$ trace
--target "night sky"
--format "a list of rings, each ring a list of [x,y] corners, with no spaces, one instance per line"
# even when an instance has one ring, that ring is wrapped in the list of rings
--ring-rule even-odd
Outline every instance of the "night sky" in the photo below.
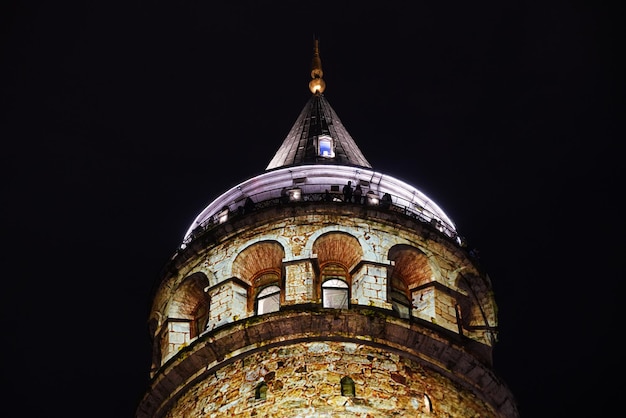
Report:
[[[608,385],[607,377],[623,368],[621,301],[624,279],[624,103],[624,13],[597,2],[542,1],[432,2],[369,2],[335,0],[331,2],[258,1],[106,2],[7,1],[0,10],[0,91],[2,281],[0,295],[2,372],[2,398],[29,417],[56,416],[102,418],[131,418],[149,382],[150,346],[147,323],[152,286],[196,215],[217,195],[264,170],[308,100],[313,38],[319,38],[327,99],[374,169],[413,184],[443,208],[472,247],[477,249],[492,281],[499,309],[500,335],[494,353],[495,370],[513,390],[523,417],[598,416],[608,413],[622,397],[623,385]]]

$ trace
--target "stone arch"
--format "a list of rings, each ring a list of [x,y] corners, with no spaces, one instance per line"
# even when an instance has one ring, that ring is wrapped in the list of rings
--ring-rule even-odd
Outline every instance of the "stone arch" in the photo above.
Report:
[[[255,310],[255,304],[258,292],[267,286],[273,284],[279,286],[281,290],[279,297],[280,302],[284,301],[283,266],[283,260],[285,257],[284,247],[278,242],[270,240],[253,243],[241,251],[237,256],[233,262],[232,271],[233,276],[239,278],[250,286],[247,297],[247,311],[251,312]]]
[[[241,262],[237,260],[239,254],[243,253],[249,248],[257,244],[271,242],[281,247],[284,259],[289,259],[293,258],[292,250],[290,247],[290,242],[288,238],[275,234],[264,234],[245,241],[236,248],[232,247],[220,247],[211,251],[209,258],[211,259],[206,262],[215,267],[214,273],[215,278],[210,285],[214,285],[230,278],[235,277],[245,280],[241,275],[241,266],[237,267],[235,262]],[[235,254],[238,256],[230,256],[224,257],[223,252],[226,251],[230,254]]]
[[[153,363],[158,367],[193,339],[197,337],[205,330],[209,315],[209,297],[205,290],[208,286],[209,282],[207,277],[204,273],[196,272],[184,278],[181,282],[172,292],[164,312],[163,323],[158,326],[159,332],[154,341],[156,347],[152,350],[159,354],[153,358]]]
[[[198,273],[204,274],[207,278],[208,282],[208,286],[214,286],[217,282],[217,277],[216,272],[212,270],[213,266],[211,258],[209,254],[204,254],[203,261],[191,267],[185,274],[188,276]]]
[[[320,266],[330,263],[336,263],[342,265],[348,270],[357,264],[363,258],[363,250],[358,240],[352,235],[345,232],[339,232],[335,231],[326,233],[318,237],[313,244],[312,249],[313,253],[317,255],[317,259]]]
[[[166,314],[167,319],[185,320],[190,322],[190,328],[191,338],[195,337],[204,330],[208,316],[209,302],[209,298],[205,291],[209,285],[209,281],[205,273],[197,272],[185,278],[175,290],[172,297],[169,302]]]
[[[403,318],[414,316],[429,320],[435,319],[437,310],[436,291],[432,285],[435,280],[434,274],[429,257],[419,249],[405,244],[397,244],[390,249],[388,256],[393,265],[388,271],[387,282],[387,290],[388,300],[391,304],[394,311]]]
[[[462,324],[466,327],[482,327],[493,328],[497,326],[497,315],[495,302],[489,285],[486,281],[488,279],[467,271],[459,271],[457,274],[457,287],[469,296],[459,303],[462,317]]]
[[[309,238],[303,249],[303,256],[310,256],[315,254],[315,250],[314,248],[318,243],[319,238],[330,233],[341,233],[352,236],[358,243],[361,249],[362,259],[366,254],[369,261],[381,262],[385,262],[384,257],[384,252],[381,252],[379,248],[374,248],[374,244],[373,240],[368,240],[364,234],[357,236],[354,235],[354,228],[338,225],[334,225],[321,228],[315,231]]]
[[[313,244],[312,249],[313,253],[317,255],[317,259],[320,269],[320,273],[315,282],[315,291],[320,297],[323,293],[322,285],[324,281],[330,279],[332,280],[337,279],[343,281],[348,285],[349,290],[352,286],[352,281],[350,273],[351,268],[361,261],[363,256],[363,251],[359,242],[354,236],[344,232],[332,231],[334,232],[328,232],[318,237]],[[350,299],[350,290],[347,293],[348,302]]]
[[[255,278],[268,272],[273,272],[280,274],[282,270],[282,261],[285,256],[284,248],[279,242],[267,240],[254,243],[242,250],[235,258],[232,265],[232,275],[242,280],[250,285],[252,285]]]
[[[388,259],[394,262],[394,266],[390,271],[390,275],[389,279],[390,283],[396,280],[402,282],[408,291],[414,288],[421,286],[434,280],[434,273],[427,255],[415,247],[403,244],[399,244],[394,246],[389,250]]]

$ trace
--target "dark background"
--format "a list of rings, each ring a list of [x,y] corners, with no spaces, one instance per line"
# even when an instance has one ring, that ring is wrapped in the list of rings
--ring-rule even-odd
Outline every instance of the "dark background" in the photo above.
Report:
[[[1,79],[2,268],[0,297],[3,400],[20,408],[19,416],[131,417],[148,384],[150,344],[146,325],[153,283],[197,214],[217,195],[265,169],[309,97],[308,84],[314,36],[319,38],[326,88],[325,95],[374,168],[415,185],[440,205],[480,255],[492,280],[499,308],[500,336],[494,352],[495,370],[513,390],[523,417],[599,416],[615,408],[624,387],[608,379],[618,373],[623,362],[621,309],[624,270],[623,169],[624,113],[624,13],[595,1],[379,2],[339,1],[326,2],[260,1],[4,2],[1,11]]]

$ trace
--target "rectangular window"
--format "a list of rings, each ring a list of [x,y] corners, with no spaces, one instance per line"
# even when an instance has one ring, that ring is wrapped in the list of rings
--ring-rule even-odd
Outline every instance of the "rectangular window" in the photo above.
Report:
[[[348,308],[348,289],[332,289],[324,288],[323,291],[323,307],[326,308],[344,309]]]
[[[332,139],[329,135],[318,136],[318,154],[323,157],[331,158],[334,157]]]
[[[264,288],[257,296],[257,314],[260,315],[267,313],[279,311],[280,307],[280,287],[273,285]]]

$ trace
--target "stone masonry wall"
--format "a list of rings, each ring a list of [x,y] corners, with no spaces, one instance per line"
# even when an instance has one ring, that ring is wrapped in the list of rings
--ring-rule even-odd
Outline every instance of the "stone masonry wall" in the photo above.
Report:
[[[166,325],[167,326],[167,330],[161,340],[161,351],[165,362],[175,354],[183,347],[189,343],[191,339],[190,334],[190,323],[185,321],[168,321]]]
[[[311,249],[316,238],[323,233],[341,232],[357,238],[363,254],[362,259],[364,263],[352,276],[351,303],[356,304],[391,309],[387,293],[387,272],[384,265],[388,263],[387,256],[389,249],[396,245],[409,245],[428,254],[430,268],[435,272],[432,279],[461,294],[466,294],[466,290],[458,288],[455,274],[450,273],[451,266],[465,265],[464,269],[469,268],[469,260],[461,258],[444,244],[424,237],[413,230],[389,226],[371,219],[365,222],[357,218],[325,214],[308,215],[301,217],[291,217],[266,223],[246,225],[247,229],[215,246],[204,247],[180,266],[178,272],[155,298],[154,311],[162,313],[167,310],[168,302],[185,278],[202,271],[211,271],[211,282],[223,282],[232,279],[232,261],[241,249],[247,248],[250,244],[266,241],[279,243],[285,252],[284,259],[285,276],[282,304],[289,305],[320,302],[314,286],[315,278],[311,258]],[[253,315],[252,302],[244,303],[245,289],[217,288],[213,285],[209,293],[211,298],[210,316],[206,330],[211,330],[222,325]],[[434,294],[414,295],[414,315],[442,326],[454,332],[458,331],[454,310],[455,301],[448,298],[437,306]],[[467,320],[478,322],[471,325],[483,325],[485,313],[491,326],[497,326],[491,295],[474,286],[472,290],[480,299],[465,316]],[[490,344],[490,340],[476,334],[481,343]],[[248,278],[238,277],[244,281]]]
[[[496,415],[490,407],[467,391],[456,386],[447,379],[395,354],[362,344],[335,342],[310,342],[272,348],[264,351],[257,352],[217,370],[174,403],[164,418],[223,417],[330,417],[334,418],[361,417],[365,418],[398,416],[423,417],[491,417]],[[346,376],[350,377],[355,383],[355,396],[342,396],[340,380]],[[255,399],[255,389],[261,381],[267,384],[266,399]]]
[[[219,326],[233,321],[246,316],[247,312],[247,291],[241,285],[228,281],[209,290],[210,301],[209,320],[207,326],[207,330],[211,330]]]

